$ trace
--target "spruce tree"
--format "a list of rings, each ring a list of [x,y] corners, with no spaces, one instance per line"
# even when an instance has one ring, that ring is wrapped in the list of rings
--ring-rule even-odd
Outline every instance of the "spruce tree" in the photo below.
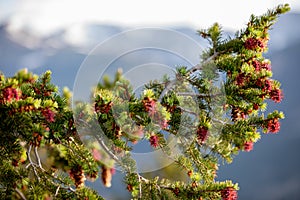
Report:
[[[260,139],[261,134],[276,133],[280,130],[280,120],[284,118],[283,113],[275,110],[266,114],[266,108],[269,100],[279,103],[283,97],[279,81],[272,79],[271,61],[263,57],[268,48],[269,31],[279,15],[289,11],[289,5],[280,5],[261,16],[251,16],[246,28],[237,32],[233,38],[224,38],[220,25],[216,23],[207,29],[198,31],[199,35],[209,41],[210,47],[206,50],[198,64],[191,68],[183,66],[177,68],[175,80],[165,76],[160,80],[154,80],[145,86],[140,96],[135,95],[129,82],[118,71],[114,81],[106,81],[97,85],[91,94],[92,106],[79,102],[75,102],[75,107],[71,108],[71,93],[66,88],[61,95],[57,87],[51,83],[51,72],[47,71],[41,76],[35,75],[25,70],[21,70],[12,77],[0,76],[0,170],[0,199],[102,199],[101,194],[84,185],[86,180],[92,181],[100,177],[105,187],[110,187],[115,168],[121,169],[124,174],[124,181],[133,199],[215,199],[232,200],[237,199],[238,184],[231,181],[216,181],[216,174],[220,163],[230,163],[240,151],[251,151],[255,142]],[[167,158],[179,166],[179,170],[187,175],[188,181],[173,181],[164,177],[146,178],[138,172],[135,161],[131,156],[132,147],[141,140],[148,141],[152,148],[162,150]],[[215,82],[221,76],[225,76],[224,82],[216,86]],[[169,144],[169,138],[176,142],[176,152]]]

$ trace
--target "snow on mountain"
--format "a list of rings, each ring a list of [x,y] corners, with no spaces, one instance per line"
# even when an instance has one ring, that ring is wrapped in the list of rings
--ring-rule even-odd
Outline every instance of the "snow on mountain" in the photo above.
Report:
[[[300,95],[298,87],[300,83],[299,77],[300,31],[300,14],[292,13],[280,17],[271,32],[269,52],[266,56],[271,59],[275,78],[281,81],[285,97],[284,101],[275,107],[286,112],[286,118],[282,123],[282,130],[278,135],[266,136],[255,145],[253,152],[240,154],[233,164],[222,167],[219,173],[221,179],[231,178],[235,181],[240,183],[241,189],[239,193],[240,199],[254,199],[258,200],[279,199],[297,199],[300,195],[300,163],[298,154],[300,145],[299,130],[299,114],[300,110],[299,101]],[[53,82],[61,87],[66,85],[72,89],[77,71],[89,52],[97,45],[108,40],[115,35],[130,30],[130,27],[121,27],[112,25],[94,24],[76,24],[41,38],[26,30],[15,32],[9,29],[9,24],[2,24],[0,28],[0,70],[7,75],[12,75],[19,69],[26,67],[38,75],[48,69],[53,70]],[[148,49],[142,52],[135,52],[119,58],[111,66],[113,71],[122,66],[128,67],[132,64],[138,65],[144,62],[157,62],[172,66],[182,61],[167,53],[156,53]],[[148,34],[135,35],[136,43],[156,41],[157,43],[166,44],[173,48],[179,47],[190,55],[194,54],[183,42],[172,43],[166,38],[152,38]],[[181,26],[173,29],[190,37],[197,42],[205,45],[203,40],[196,34],[196,30]],[[122,48],[122,42],[112,42],[110,50],[101,59],[111,56],[118,48]]]

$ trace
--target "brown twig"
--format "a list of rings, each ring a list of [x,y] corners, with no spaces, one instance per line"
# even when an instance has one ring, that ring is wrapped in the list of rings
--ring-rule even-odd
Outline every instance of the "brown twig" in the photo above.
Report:
[[[26,170],[30,165],[33,169],[33,171],[38,180],[39,181],[40,181],[40,177],[39,177],[36,169],[36,165],[37,164],[33,163],[30,153],[31,155],[32,145],[29,145],[28,149],[26,153],[29,161],[29,164],[26,166]]]
[[[18,194],[22,200],[27,200],[27,199],[23,193],[24,192],[20,191],[17,187],[15,190]]]

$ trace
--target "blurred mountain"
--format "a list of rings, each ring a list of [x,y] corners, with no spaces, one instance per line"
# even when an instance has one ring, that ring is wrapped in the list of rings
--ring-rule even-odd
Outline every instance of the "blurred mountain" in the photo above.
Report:
[[[269,49],[269,53],[271,54],[276,51],[279,51],[291,45],[293,45],[299,41],[300,41],[300,28],[299,24],[300,14],[298,13],[292,13],[281,16],[280,17],[278,21],[273,27],[270,33],[271,33]]]
[[[300,125],[299,120],[300,106],[299,102],[300,94],[298,87],[300,83],[299,75],[300,71],[300,26],[298,26],[300,19],[300,14],[292,13],[280,17],[278,21],[271,30],[269,52],[266,56],[271,60],[275,78],[281,81],[285,97],[284,101],[277,105],[269,105],[285,112],[286,118],[282,123],[282,128],[280,133],[276,135],[265,135],[254,147],[254,151],[247,153],[241,153],[231,165],[220,166],[219,180],[230,179],[239,183],[241,188],[239,192],[240,199],[270,200],[299,199],[300,193],[300,162],[298,153],[300,149]],[[130,29],[129,28],[110,25],[86,24],[77,24],[43,38],[37,37],[28,30],[17,32],[11,31],[8,24],[2,24],[0,28],[0,70],[9,76],[13,75],[16,71],[22,68],[27,68],[35,73],[40,74],[49,68],[53,73],[53,82],[61,87],[66,86],[72,88],[78,69],[90,51],[100,43],[106,41],[114,35]],[[125,56],[117,58],[115,62],[111,64],[111,73],[121,66],[130,68],[130,64],[138,65],[143,63],[152,62],[162,63],[166,65],[173,66],[187,63],[172,55],[164,52],[154,53],[150,48],[142,52],[132,52]],[[196,30],[189,27],[171,27],[171,29],[186,35],[202,45],[206,45],[202,39],[196,34]],[[193,55],[184,44],[168,43],[167,38],[152,38],[147,35],[136,35],[136,42],[155,39],[172,47],[179,45],[189,55]],[[100,187],[106,194],[115,191],[121,196],[127,193],[120,192],[125,186],[117,182],[115,177],[116,186],[109,190]],[[123,48],[121,43],[110,43],[112,50],[104,55],[103,59],[114,54],[116,49]],[[107,196],[108,200],[113,198]],[[123,199],[119,197],[114,199]]]

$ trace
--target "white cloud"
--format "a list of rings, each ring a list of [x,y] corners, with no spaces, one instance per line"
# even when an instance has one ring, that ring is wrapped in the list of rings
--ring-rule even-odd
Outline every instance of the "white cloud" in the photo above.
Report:
[[[65,41],[70,44],[74,46],[80,46],[85,44],[89,41],[86,40],[88,40],[85,28],[82,24],[77,24],[72,26],[66,31],[66,32],[63,37],[64,37]]]
[[[12,31],[26,28],[32,30],[35,35],[47,35],[56,30],[69,26],[83,22],[88,22],[111,23],[135,27],[152,25],[156,26],[180,24],[191,25],[197,28],[202,27],[206,27],[217,21],[225,27],[236,30],[241,28],[245,24],[252,13],[257,15],[263,13],[269,8],[271,8],[280,3],[290,3],[294,11],[300,11],[300,2],[291,0],[276,0],[278,1],[270,0],[228,0],[224,1],[214,0],[205,1],[197,0],[178,1],[170,0],[153,0],[149,1],[131,0],[124,1],[112,0],[108,1],[90,0],[81,1],[67,0],[23,0],[11,5],[13,10],[10,22],[10,30]],[[10,6],[5,4],[0,2],[0,6]]]

